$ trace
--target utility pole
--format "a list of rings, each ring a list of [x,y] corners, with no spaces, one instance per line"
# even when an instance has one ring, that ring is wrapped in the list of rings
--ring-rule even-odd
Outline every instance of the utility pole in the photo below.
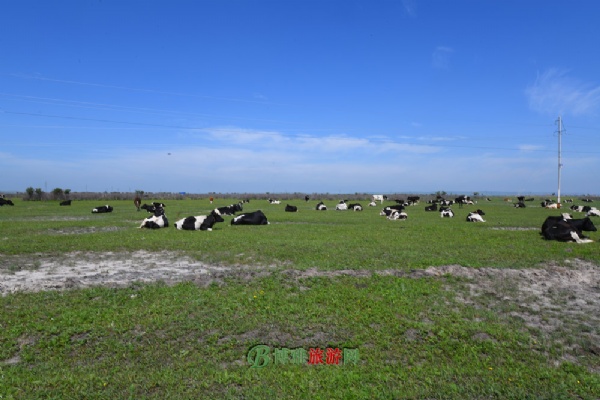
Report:
[[[557,202],[560,208],[561,200],[560,196],[561,194],[561,170],[562,166],[561,159],[561,145],[562,125],[562,121],[560,115],[556,121],[558,125],[558,183],[557,198]]]

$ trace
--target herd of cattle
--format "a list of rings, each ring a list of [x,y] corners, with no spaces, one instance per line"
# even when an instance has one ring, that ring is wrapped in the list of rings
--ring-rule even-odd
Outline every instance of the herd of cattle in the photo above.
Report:
[[[600,211],[596,207],[572,205],[569,210],[580,212],[586,212],[585,218],[576,219],[567,213],[563,213],[559,216],[548,216],[542,225],[540,233],[545,239],[581,243],[588,243],[593,241],[582,233],[597,230],[590,218],[594,216],[600,216]],[[268,219],[261,210],[243,213],[243,205],[245,201],[223,207],[218,207],[211,211],[209,215],[190,216],[176,221],[174,226],[180,230],[194,230],[211,231],[216,222],[224,222],[223,216],[232,216],[231,225],[269,225]],[[135,198],[134,203],[138,210],[143,209],[152,215],[142,221],[139,228],[159,229],[169,226],[169,222],[165,214],[165,204],[157,202],[141,205],[140,198]],[[432,212],[439,212],[441,218],[451,218],[455,215],[450,206],[456,204],[460,206],[477,204],[467,196],[460,196],[452,200],[447,200],[438,195],[435,200],[429,200],[430,205],[425,207],[425,211]],[[419,205],[420,196],[410,196],[406,199],[396,199],[394,205],[384,207],[379,214],[390,220],[407,220],[406,207]],[[359,203],[351,203],[347,200],[341,200],[334,208],[339,211],[347,210],[362,211],[364,207]],[[486,222],[483,218],[485,214],[480,208],[475,211],[469,212],[466,218],[466,222]],[[91,209],[93,214],[109,213],[113,211],[113,207],[108,204]],[[373,195],[369,206],[377,206],[377,201],[381,204],[388,199],[386,195]],[[550,209],[559,208],[558,204],[550,200],[544,200],[540,206]],[[532,201],[532,198],[526,199],[520,195],[514,207],[521,208],[525,207],[525,201]],[[0,196],[0,206],[8,205],[15,206],[10,199]],[[299,207],[287,204],[285,208],[285,212],[297,212]],[[327,207],[321,200],[314,209],[318,211],[326,211]],[[71,206],[71,200],[60,202],[60,206]],[[280,200],[268,199],[270,204],[280,204]],[[591,202],[591,199],[582,199],[582,201]],[[306,195],[305,200],[310,200]],[[568,200],[564,202],[573,202]]]

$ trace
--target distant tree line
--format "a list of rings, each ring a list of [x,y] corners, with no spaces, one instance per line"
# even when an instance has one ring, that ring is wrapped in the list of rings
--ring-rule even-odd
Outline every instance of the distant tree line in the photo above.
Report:
[[[465,193],[449,193],[445,191],[438,191],[434,193],[398,192],[394,193],[371,193],[361,192],[342,194],[293,192],[295,193],[281,192],[245,193],[238,192],[226,193],[211,192],[201,193],[148,192],[139,189],[134,192],[74,192],[69,189],[56,188],[47,193],[40,188],[28,187],[24,193],[16,193],[14,197],[22,197],[26,201],[39,201],[86,200],[110,201],[115,200],[132,200],[136,197],[142,198],[142,202],[149,202],[155,200],[207,199],[211,197],[215,199],[226,199],[232,203],[243,200],[267,200],[271,198],[284,201],[304,200],[307,195],[311,200],[336,201],[343,199],[351,201],[371,201],[372,194],[385,194],[391,202],[396,199],[404,199],[412,195],[420,195],[423,202],[441,196],[450,199]],[[472,195],[476,198],[484,198],[483,194],[475,191]],[[586,197],[594,198],[594,196],[586,195]]]

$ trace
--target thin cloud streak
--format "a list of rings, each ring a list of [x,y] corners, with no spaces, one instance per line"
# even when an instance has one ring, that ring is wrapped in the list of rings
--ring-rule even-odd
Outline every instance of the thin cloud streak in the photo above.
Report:
[[[528,99],[530,108],[535,111],[540,113],[554,115],[564,115],[569,114],[576,116],[596,114],[600,108],[600,86],[578,81],[577,79],[568,76],[568,71],[555,68],[551,68],[536,77],[535,82],[526,88],[525,93]]]

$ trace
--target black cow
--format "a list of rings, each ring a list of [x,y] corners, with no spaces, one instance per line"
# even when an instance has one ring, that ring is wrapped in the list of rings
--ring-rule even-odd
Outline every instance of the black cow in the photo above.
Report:
[[[109,205],[104,205],[106,206],[100,206],[93,209],[92,208],[92,213],[109,213],[113,211],[113,207]]]
[[[1,206],[7,205],[14,206],[14,204],[9,198],[8,200],[4,198],[0,198],[0,206]]]
[[[420,196],[408,196],[407,199],[409,204],[414,205],[418,204],[419,200],[420,200]]]
[[[308,202],[310,198],[307,194],[305,197],[305,201]]]
[[[60,202],[59,206],[60,205],[61,206],[70,206],[71,204],[71,200],[67,200]]]
[[[297,212],[297,206],[294,206],[287,204],[285,208],[285,211],[288,212]]]
[[[597,231],[597,229],[591,220],[587,217],[580,219],[572,219],[570,215],[565,213],[560,216],[551,216],[547,217],[542,226],[540,234],[542,234],[546,240],[570,241],[574,241],[578,243],[587,243],[592,241],[583,235],[581,231]]]
[[[207,216],[191,216],[177,221],[174,226],[180,230],[194,230],[211,231],[216,222],[224,222],[224,219],[214,210]]]
[[[236,217],[231,220],[231,225],[269,225],[267,218],[261,210],[254,211],[256,212],[242,214]]]
[[[541,233],[546,240],[554,240],[567,242],[586,243],[592,242],[593,241],[582,234],[582,230],[591,231],[596,231],[597,229],[587,217],[579,220],[568,219],[561,218],[557,220],[555,216],[553,220],[548,221],[549,216],[544,223]]]
[[[437,203],[435,203],[433,204],[425,207],[425,211],[436,211],[438,210]]]

